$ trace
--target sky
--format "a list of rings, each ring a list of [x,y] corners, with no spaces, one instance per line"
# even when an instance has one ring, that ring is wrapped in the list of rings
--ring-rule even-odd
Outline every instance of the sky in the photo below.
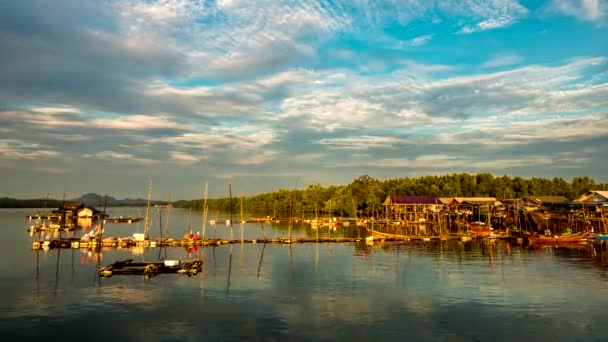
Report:
[[[380,179],[466,172],[543,178],[585,176],[608,183],[608,0],[384,0],[210,1],[188,0],[2,0],[0,8],[0,197],[76,197],[90,191],[122,198],[147,197],[149,179],[153,181],[153,197],[181,199],[201,198],[205,181],[209,184],[209,197],[227,197],[229,182],[234,194],[250,195],[285,188],[301,188],[313,183],[342,185],[364,174]]]

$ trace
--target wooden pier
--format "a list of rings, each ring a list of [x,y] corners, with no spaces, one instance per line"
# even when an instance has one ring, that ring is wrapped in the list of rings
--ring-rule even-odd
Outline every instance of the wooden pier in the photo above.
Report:
[[[35,250],[43,249],[66,248],[84,249],[93,248],[117,248],[148,247],[152,248],[161,247],[186,247],[197,246],[208,247],[233,244],[291,244],[314,243],[350,243],[365,242],[367,237],[358,237],[354,238],[346,237],[329,238],[331,237],[307,238],[299,237],[283,238],[239,239],[216,239],[196,240],[190,239],[156,238],[141,240],[136,240],[132,238],[110,238],[96,239],[88,241],[82,241],[77,238],[66,238],[60,239],[38,240],[33,241],[32,248]],[[446,241],[450,240],[469,241],[472,239],[462,239],[462,236],[457,235],[443,236],[391,236],[388,235],[380,237],[373,237],[373,240],[380,242],[434,241]],[[506,237],[497,237],[493,239],[511,240],[516,241],[516,237],[504,236]]]

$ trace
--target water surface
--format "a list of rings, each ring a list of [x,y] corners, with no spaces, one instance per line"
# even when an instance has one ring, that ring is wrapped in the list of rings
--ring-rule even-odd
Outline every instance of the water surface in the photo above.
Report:
[[[608,303],[607,256],[601,248],[585,245],[575,248],[554,248],[532,249],[502,242],[493,243],[473,242],[392,243],[368,245],[364,243],[275,245],[249,244],[190,250],[183,248],[76,250],[33,251],[24,216],[34,210],[0,209],[0,238],[5,243],[0,253],[0,287],[3,299],[0,305],[0,334],[5,340],[64,339],[108,340],[320,340],[504,340],[508,339],[559,340],[605,340],[608,336],[606,309]],[[128,258],[143,260],[205,258],[204,271],[197,276],[161,275],[147,280],[140,276],[96,277],[97,267]],[[174,238],[187,232],[188,221],[195,231],[201,229],[200,212],[189,218],[188,211],[173,209],[168,234]],[[246,224],[243,228],[245,238],[288,236],[288,224]],[[106,236],[126,236],[143,231],[143,223],[106,226]],[[141,208],[109,208],[110,215],[143,216]],[[207,226],[207,236],[228,237],[231,233],[226,225]],[[357,236],[365,233],[346,228],[339,228],[335,231],[320,230],[320,235]],[[315,236],[317,232],[304,225],[292,225],[293,236]],[[161,229],[156,211],[151,230],[153,236],[159,236]],[[240,238],[240,225],[234,225],[233,236]],[[167,223],[163,215],[163,235]]]

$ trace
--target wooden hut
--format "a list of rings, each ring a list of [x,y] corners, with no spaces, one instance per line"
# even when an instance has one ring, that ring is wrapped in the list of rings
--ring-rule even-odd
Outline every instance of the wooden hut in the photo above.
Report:
[[[436,213],[445,207],[437,197],[427,196],[415,196],[393,195],[387,197],[383,204],[388,218],[400,220],[406,219],[406,216],[418,217],[430,213]]]
[[[608,191],[593,190],[589,190],[584,194],[575,199],[574,202],[582,202],[603,203],[608,203]]]

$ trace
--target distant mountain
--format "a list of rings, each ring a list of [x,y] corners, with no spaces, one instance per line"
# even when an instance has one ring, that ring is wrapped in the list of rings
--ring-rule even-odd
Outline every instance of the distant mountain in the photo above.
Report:
[[[94,193],[88,193],[78,197],[80,198],[71,199],[71,201],[79,202],[84,204],[88,206],[92,206],[99,209],[104,207],[104,205],[110,206],[145,206],[147,203],[147,199],[139,199],[141,198],[133,199],[126,199],[120,200],[115,198],[111,196],[107,196],[101,195]],[[166,202],[153,200],[151,203],[152,205],[157,204],[166,204]]]

